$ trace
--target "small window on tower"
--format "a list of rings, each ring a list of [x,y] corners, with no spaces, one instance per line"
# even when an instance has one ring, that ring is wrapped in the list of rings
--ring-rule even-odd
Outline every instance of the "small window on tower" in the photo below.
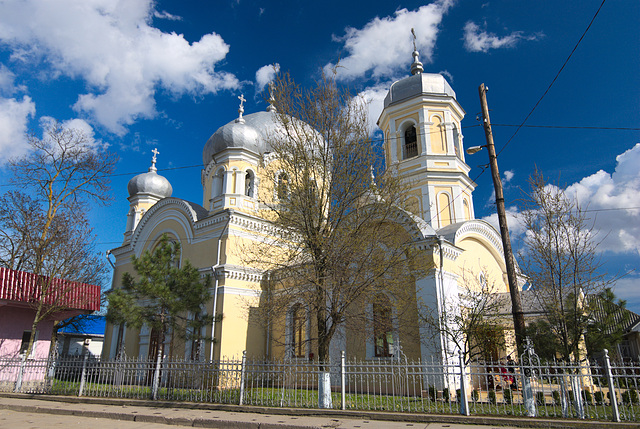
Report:
[[[404,159],[412,158],[418,155],[417,144],[417,135],[415,126],[412,125],[405,130],[404,137]]]
[[[280,200],[285,200],[288,198],[289,188],[289,181],[288,177],[286,173],[283,172],[278,175],[277,182],[277,198]]]
[[[254,193],[255,179],[253,172],[249,169],[246,173],[245,178],[245,195],[250,197],[254,197]]]

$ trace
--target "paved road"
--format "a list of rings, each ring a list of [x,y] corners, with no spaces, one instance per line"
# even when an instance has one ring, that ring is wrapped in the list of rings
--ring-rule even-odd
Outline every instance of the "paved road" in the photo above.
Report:
[[[173,428],[180,429],[194,426],[170,425],[157,423],[115,420],[107,418],[98,418],[75,416],[53,415],[44,413],[22,412],[7,410],[0,410],[0,428],[31,429],[69,429],[73,428],[94,429],[130,429]],[[509,429],[502,426],[498,428],[494,426],[466,425],[439,423],[429,423],[425,424],[388,422],[342,419],[324,419],[324,428],[347,429],[376,429],[380,428],[389,429],[445,429],[494,429]],[[218,426],[205,426],[212,428],[230,428],[226,422]],[[235,426],[239,429],[243,426]],[[304,417],[303,421],[309,419]],[[318,427],[313,425],[308,427]],[[283,427],[292,427],[287,425]]]
[[[30,429],[83,428],[94,429],[113,428],[132,429],[202,427],[224,429],[396,429],[513,429],[517,427],[528,427],[570,429],[591,429],[638,428],[638,424],[552,419],[532,419],[512,417],[498,417],[410,414],[363,412],[344,412],[324,410],[275,409],[256,407],[221,406],[214,404],[192,404],[119,399],[33,396],[9,394],[0,394],[0,429]]]

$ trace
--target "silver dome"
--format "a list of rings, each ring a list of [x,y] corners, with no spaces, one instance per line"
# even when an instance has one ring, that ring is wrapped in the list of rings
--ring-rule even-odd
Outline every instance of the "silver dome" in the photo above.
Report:
[[[129,196],[131,197],[138,194],[148,194],[160,198],[160,199],[170,197],[172,194],[173,189],[169,181],[164,177],[157,174],[155,166],[152,166],[147,173],[140,174],[132,178],[127,185]]]
[[[429,94],[430,95],[449,96],[455,98],[456,94],[443,76],[439,74],[423,73],[417,73],[417,74],[407,77],[393,83],[384,101],[385,108],[394,103],[417,96]]]
[[[282,126],[275,110],[270,110],[266,111],[262,111],[243,116],[241,121],[234,120],[219,128],[209,139],[205,145],[203,151],[203,165],[207,165],[217,153],[230,148],[237,148],[244,149],[262,155],[273,150],[268,140],[273,139],[282,128]]]

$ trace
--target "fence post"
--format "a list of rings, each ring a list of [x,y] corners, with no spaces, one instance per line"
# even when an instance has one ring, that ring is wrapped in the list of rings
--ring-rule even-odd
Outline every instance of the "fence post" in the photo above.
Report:
[[[535,374],[535,364],[540,368],[540,362],[538,357],[533,350],[533,346],[529,338],[527,336],[524,353],[520,357],[521,370],[523,386],[522,390],[523,400],[528,417],[536,417],[537,413],[536,404],[536,398],[535,398],[532,386],[532,379]]]
[[[159,348],[156,362],[152,387],[152,400],[156,400],[157,399],[160,381],[160,373],[162,354]]]
[[[467,385],[466,366],[464,360],[464,354],[461,350],[459,354],[460,378],[460,414],[467,416],[471,415],[470,414],[467,393]]]
[[[241,364],[241,371],[240,378],[241,376],[240,384],[239,405],[243,405],[243,401],[245,386],[245,378],[246,356],[246,349],[243,353]]]
[[[83,395],[84,385],[85,387],[86,373],[86,369],[88,357],[88,353],[84,355],[82,370],[81,374],[81,378],[79,390],[78,397],[81,397]]]
[[[346,409],[346,384],[345,380],[346,376],[346,353],[343,349],[341,352],[341,409],[344,410]]]
[[[620,416],[617,401],[617,397],[614,385],[614,382],[611,370],[610,361],[607,349],[604,349],[604,365],[606,373],[609,389],[610,397],[610,401],[613,413],[612,421],[616,422],[620,422]]]

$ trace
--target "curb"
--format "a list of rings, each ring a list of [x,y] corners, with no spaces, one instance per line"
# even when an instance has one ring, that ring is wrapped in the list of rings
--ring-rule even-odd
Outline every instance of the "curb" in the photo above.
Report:
[[[156,401],[132,399],[98,398],[9,393],[0,393],[0,398],[47,401],[54,403],[79,404],[90,404],[110,406],[117,406],[163,408],[173,408],[189,410],[202,410],[282,416],[360,419],[383,422],[472,424],[495,426],[508,426],[526,428],[583,429],[639,428],[637,423],[621,423],[601,421],[534,418],[520,417],[470,416],[443,414],[426,414],[331,410],[287,408],[276,408],[203,403]],[[320,428],[320,426],[292,425],[284,422],[278,423],[250,422],[216,418],[209,419],[159,416],[151,414],[136,414],[111,411],[98,411],[52,408],[34,405],[14,405],[10,407],[0,404],[0,408],[10,409],[16,411],[104,418],[108,419],[209,428],[258,429],[301,429]]]

